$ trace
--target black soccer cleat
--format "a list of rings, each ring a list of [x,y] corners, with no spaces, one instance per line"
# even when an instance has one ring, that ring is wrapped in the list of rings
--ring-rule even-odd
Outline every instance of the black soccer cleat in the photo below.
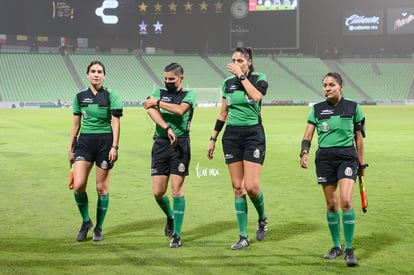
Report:
[[[353,248],[347,248],[344,253],[344,259],[346,263],[347,266],[350,267],[356,266],[358,263],[358,262],[354,254]]]
[[[241,249],[245,247],[248,247],[250,243],[248,237],[246,237],[240,236],[239,240],[231,246],[232,251],[233,250],[237,250]]]
[[[92,240],[96,242],[101,241],[104,239],[102,232],[102,229],[100,228],[95,228],[94,231],[93,235]]]
[[[269,222],[267,218],[263,219],[265,220],[259,220],[257,224],[256,238],[258,241],[262,241],[265,237],[267,233],[268,228],[268,224]]]
[[[77,241],[84,241],[86,239],[88,231],[93,227],[93,224],[91,220],[87,221],[89,222],[83,222],[81,226],[81,228],[77,234]]]
[[[174,219],[168,218],[167,217],[167,221],[165,227],[165,236],[172,237],[174,229]]]
[[[342,255],[343,251],[341,247],[334,247],[332,248],[331,248],[329,252],[324,255],[324,258],[327,259],[334,259],[339,256]]]
[[[181,239],[178,235],[174,234],[172,237],[171,241],[170,242],[170,248],[177,248],[181,247],[182,243],[181,244]]]

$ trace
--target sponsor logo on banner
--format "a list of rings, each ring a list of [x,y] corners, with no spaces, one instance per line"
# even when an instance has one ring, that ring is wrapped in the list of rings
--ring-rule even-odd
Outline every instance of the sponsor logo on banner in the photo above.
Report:
[[[375,34],[379,34],[379,35],[383,34],[383,22],[384,18],[383,14],[383,10],[370,9],[368,10],[348,11],[344,12],[343,27],[343,34],[351,35],[355,34],[364,35]]]
[[[363,16],[365,15],[353,14],[351,16],[345,19],[345,26],[350,30],[348,31],[369,30],[378,30],[380,21],[380,17],[376,16],[368,17]]]
[[[414,8],[391,8],[387,10],[387,34],[414,34]]]

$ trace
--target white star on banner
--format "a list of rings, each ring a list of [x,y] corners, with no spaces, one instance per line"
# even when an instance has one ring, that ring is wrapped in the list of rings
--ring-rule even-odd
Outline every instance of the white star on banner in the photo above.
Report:
[[[161,33],[162,31],[163,24],[161,24],[158,20],[156,24],[153,24],[154,28],[154,32],[157,33]]]
[[[147,27],[148,25],[144,23],[146,22],[142,21],[140,25],[139,23],[138,26],[140,30],[139,29],[139,34],[147,34]]]

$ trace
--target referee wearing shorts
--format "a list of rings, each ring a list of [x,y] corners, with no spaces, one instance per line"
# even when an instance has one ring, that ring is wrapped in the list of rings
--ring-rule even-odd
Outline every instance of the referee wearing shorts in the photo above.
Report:
[[[92,61],[87,69],[87,77],[90,82],[89,88],[84,91],[79,92],[74,98],[73,103],[73,120],[68,151],[68,156],[70,165],[74,164],[74,196],[83,221],[80,229],[77,235],[77,241],[85,241],[88,231],[94,226],[89,216],[88,197],[86,190],[88,178],[94,163],[96,164],[96,189],[98,194],[98,198],[96,212],[96,223],[92,237],[93,241],[103,241],[102,229],[109,203],[109,191],[110,175],[114,164],[118,158],[118,145],[120,134],[120,118],[123,114],[123,105],[118,95],[115,91],[103,87],[103,82],[105,78],[105,66],[99,61]]]
[[[177,248],[181,246],[181,232],[185,209],[184,182],[185,178],[189,173],[189,167],[191,155],[190,148],[190,126],[196,104],[196,95],[194,91],[183,89],[182,84],[184,77],[183,67],[176,63],[171,63],[165,67],[164,74],[165,88],[159,88],[155,89],[152,95],[143,102],[144,107],[151,118],[156,124],[152,154],[151,171],[153,191],[156,202],[165,214],[167,218],[166,225],[164,231],[165,235],[172,237],[170,243],[170,248]],[[173,201],[173,206],[171,209],[169,197],[166,194],[168,187],[168,182],[170,178]]]
[[[331,72],[324,76],[322,81],[324,94],[327,100],[314,105],[310,112],[301,147],[300,158],[300,166],[308,169],[308,156],[311,143],[315,130],[317,130],[319,146],[315,158],[317,181],[322,187],[327,205],[327,221],[333,243],[333,247],[324,255],[324,259],[333,259],[343,254],[347,266],[355,266],[358,262],[354,254],[353,241],[355,222],[355,215],[352,203],[352,197],[355,181],[358,174],[362,176],[367,165],[364,161],[364,142],[363,144],[365,118],[360,107],[356,102],[346,99],[342,95],[343,81],[341,75],[335,72]],[[342,248],[340,238],[340,216],[338,212],[340,206],[342,210],[342,220],[345,242],[345,249]]]
[[[222,88],[222,104],[207,150],[207,158],[212,160],[217,138],[225,123],[227,124],[222,138],[223,153],[230,173],[234,196],[234,202],[239,232],[239,239],[230,248],[234,250],[242,249],[250,245],[247,228],[248,220],[248,214],[247,195],[253,204],[258,214],[258,219],[256,231],[256,240],[261,241],[266,237],[268,226],[268,220],[265,210],[263,194],[260,187],[260,178],[266,150],[264,129],[261,118],[261,105],[262,97],[266,94],[268,86],[265,74],[254,71],[252,49],[241,47],[234,50],[231,61],[227,66],[227,71],[233,74],[224,80]]]

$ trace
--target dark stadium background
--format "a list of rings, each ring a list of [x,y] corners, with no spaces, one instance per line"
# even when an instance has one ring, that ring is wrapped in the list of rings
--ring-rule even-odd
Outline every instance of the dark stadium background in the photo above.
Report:
[[[199,4],[204,1],[161,1],[119,0],[119,6],[113,13],[120,18],[117,25],[104,25],[98,16],[94,14],[95,9],[101,5],[104,0],[68,0],[64,1],[42,0],[1,0],[0,19],[0,34],[19,35],[28,35],[29,42],[35,42],[38,35],[49,37],[47,45],[56,46],[60,44],[60,37],[67,37],[76,48],[76,37],[88,38],[88,47],[101,49],[120,48],[134,49],[149,47],[183,53],[228,53],[230,49],[235,47],[238,40],[237,29],[246,29],[249,33],[242,38],[245,46],[276,50],[285,49],[285,52],[297,52],[325,57],[334,54],[412,54],[414,50],[414,22],[411,22],[410,33],[389,34],[386,29],[388,8],[414,8],[414,2],[410,0],[303,0],[299,1],[299,29],[296,23],[296,11],[264,12],[251,12],[243,19],[236,20],[231,16],[230,7],[233,0],[205,1],[209,6],[206,12],[200,13]],[[372,10],[382,12],[384,26],[381,34],[346,35],[343,31],[343,17],[346,12],[355,11],[369,14]],[[143,20],[151,24],[159,20],[164,24],[162,34],[139,35],[137,25]],[[65,3],[74,9],[73,18],[55,15],[52,19],[52,3]],[[178,6],[176,13],[170,13],[167,9],[170,2],[175,2]],[[184,12],[184,5],[188,2],[193,4],[191,15]],[[158,2],[163,6],[161,14],[154,12],[154,5]],[[222,4],[222,13],[216,13],[214,6],[217,2]],[[146,12],[140,12],[139,7],[143,3],[148,6]],[[15,43],[12,38],[8,37],[9,43]],[[108,9],[106,13],[112,12]]]

